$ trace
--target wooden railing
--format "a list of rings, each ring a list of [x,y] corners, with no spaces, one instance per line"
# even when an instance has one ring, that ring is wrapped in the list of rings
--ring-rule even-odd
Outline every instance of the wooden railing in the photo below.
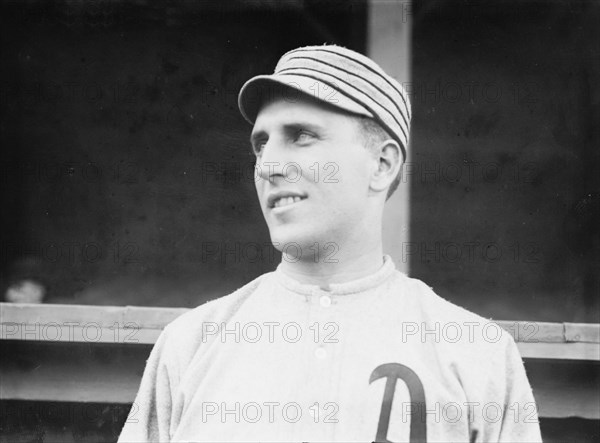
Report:
[[[166,324],[188,310],[180,308],[118,307],[67,305],[33,305],[0,303],[0,400],[130,403],[134,400],[146,360],[153,344]],[[514,321],[496,321],[499,325],[513,335],[523,357],[538,406],[540,417],[557,418],[575,417],[600,420],[600,324],[549,323]]]

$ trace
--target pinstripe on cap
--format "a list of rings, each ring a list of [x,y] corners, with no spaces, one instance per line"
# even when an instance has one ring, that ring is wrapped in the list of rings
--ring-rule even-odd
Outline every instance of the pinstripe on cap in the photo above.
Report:
[[[370,59],[354,51],[335,45],[323,45],[298,48],[288,52],[281,57],[272,75],[261,75],[253,77],[242,86],[238,98],[238,105],[241,113],[246,120],[253,124],[262,103],[268,98],[268,94],[283,94],[286,100],[291,101],[299,94],[307,94],[319,100],[349,112],[372,118],[380,124],[400,144],[406,161],[411,115],[411,108],[408,96],[404,88],[395,80],[384,72],[382,68]]]

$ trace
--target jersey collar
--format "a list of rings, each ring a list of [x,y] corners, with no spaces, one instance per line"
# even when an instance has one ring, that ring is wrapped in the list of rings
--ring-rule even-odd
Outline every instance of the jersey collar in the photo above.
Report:
[[[282,266],[280,263],[274,273],[275,277],[279,283],[287,289],[294,292],[304,295],[320,294],[327,293],[331,295],[346,295],[363,292],[376,288],[381,285],[390,278],[396,269],[395,265],[391,257],[387,254],[383,256],[383,265],[373,274],[354,280],[342,283],[336,283],[330,284],[330,291],[322,290],[318,285],[306,284],[299,282],[282,271]]]

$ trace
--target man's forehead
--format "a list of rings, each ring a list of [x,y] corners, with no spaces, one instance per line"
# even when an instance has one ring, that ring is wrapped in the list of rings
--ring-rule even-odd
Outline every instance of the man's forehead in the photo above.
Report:
[[[315,99],[307,95],[302,94],[291,98],[284,95],[275,96],[263,101],[259,109],[254,127],[264,121],[275,121],[282,124],[302,123],[311,124],[321,124],[325,121],[336,119],[351,117],[355,115],[334,106]]]
[[[325,134],[331,127],[331,121],[326,114],[311,112],[309,108],[305,108],[298,105],[291,105],[284,101],[278,102],[272,102],[261,109],[254,124],[251,136],[252,139],[261,134],[273,130],[299,129],[303,128]]]

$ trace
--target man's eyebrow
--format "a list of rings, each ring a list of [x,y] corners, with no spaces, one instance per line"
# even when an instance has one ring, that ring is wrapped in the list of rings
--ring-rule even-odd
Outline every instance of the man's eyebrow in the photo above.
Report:
[[[305,121],[295,121],[297,122],[283,124],[283,130],[287,133],[291,133],[296,132],[299,130],[305,129],[309,131],[321,134],[325,132],[325,127],[313,122]],[[262,139],[268,138],[268,134],[264,130],[258,129],[260,130],[253,131],[250,136],[250,142],[253,144]]]
[[[305,129],[312,132],[321,133],[325,132],[325,127],[313,122],[305,121],[293,122],[295,123],[284,124],[284,130],[287,132],[294,132],[303,129]]]

